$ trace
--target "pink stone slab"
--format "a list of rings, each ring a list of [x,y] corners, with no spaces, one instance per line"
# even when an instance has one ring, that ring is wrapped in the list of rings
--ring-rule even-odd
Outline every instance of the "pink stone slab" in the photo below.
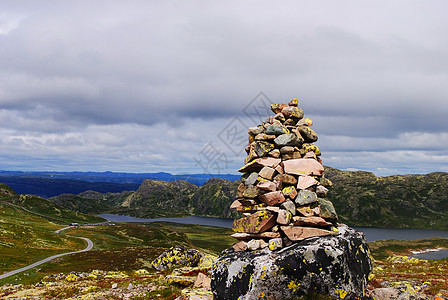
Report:
[[[324,167],[317,160],[311,159],[306,159],[300,158],[302,159],[292,159],[284,161],[282,163],[283,168],[286,174],[301,175],[313,175],[322,176],[324,171]]]
[[[314,185],[318,184],[318,181],[312,177],[310,176],[299,176],[298,181],[297,188],[303,190],[304,190]]]

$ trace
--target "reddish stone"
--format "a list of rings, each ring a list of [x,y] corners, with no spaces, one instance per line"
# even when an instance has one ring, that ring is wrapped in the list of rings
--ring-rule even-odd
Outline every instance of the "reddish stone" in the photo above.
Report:
[[[308,205],[306,206],[302,206],[297,208],[297,212],[303,216],[308,217],[318,215],[320,215],[320,209],[318,206],[313,208],[312,208]]]
[[[277,137],[274,135],[270,135],[263,133],[256,135],[254,139],[256,140],[254,141],[262,141],[269,140],[273,140]]]
[[[279,232],[275,232],[267,231],[265,232],[256,234],[244,233],[235,233],[231,235],[234,238],[240,240],[246,240],[256,238],[277,238],[281,237],[281,234]]]
[[[293,224],[296,225],[315,226],[330,226],[333,224],[332,223],[325,221],[325,219],[316,216],[306,217],[295,216],[294,218],[293,216]]]
[[[243,196],[244,191],[247,189],[247,188],[244,183],[240,183],[240,184],[237,189],[237,196],[238,198],[242,198]]]
[[[260,176],[266,179],[271,180],[272,180],[275,172],[275,169],[274,169],[270,167],[263,167],[259,173],[259,177]]]
[[[280,204],[286,201],[286,200],[281,191],[274,191],[276,192],[271,192],[264,194],[258,196],[258,199],[262,202],[266,203],[269,206]]]
[[[241,168],[238,171],[243,173],[257,171],[261,170],[262,168],[266,166],[274,168],[281,162],[281,159],[277,158],[269,157],[263,157],[261,158],[257,158],[252,161]]]
[[[280,165],[279,165],[274,169],[280,174],[284,174],[284,171],[282,166]]]
[[[311,152],[307,152],[303,157],[303,158],[310,159],[316,159],[316,155],[315,153],[310,151]]]
[[[288,226],[281,226],[282,231],[283,231],[288,238],[292,241],[296,241],[303,240],[307,238],[320,236],[337,235],[337,233],[330,231],[327,230],[310,227]]]
[[[285,104],[271,104],[271,110],[276,114],[281,112],[283,108],[287,107],[287,105]]]
[[[260,233],[266,231],[275,225],[275,216],[269,211],[264,210],[262,211],[258,211],[247,217],[236,220],[233,223],[233,232]]]
[[[318,184],[318,181],[314,178],[310,176],[300,176],[298,177],[298,181],[297,188],[303,190],[304,190],[314,185]]]
[[[313,175],[322,176],[324,171],[324,167],[317,161],[313,159],[293,159],[282,162],[283,170],[284,168],[285,173],[289,174],[300,175]]]
[[[291,221],[292,215],[289,211],[282,209],[280,209],[278,213],[277,219],[276,220],[277,224],[282,225],[288,225]]]
[[[285,197],[287,197],[291,199],[295,199],[298,193],[297,192],[296,188],[293,186],[288,186],[282,189],[282,193],[283,193]]]
[[[266,210],[276,213],[278,213],[280,211],[280,207],[276,206],[268,206],[267,205]]]
[[[235,250],[233,251],[237,252],[246,251],[247,249],[247,243],[243,241],[240,241],[238,242],[231,247]]]
[[[230,206],[230,209],[235,210],[242,211],[243,205],[239,200],[235,200]]]
[[[287,174],[280,174],[276,176],[275,179],[282,182],[285,185],[296,185],[298,181],[297,180],[294,176]]]
[[[281,154],[279,149],[275,149],[271,151],[267,154],[270,156],[275,158],[279,158]]]
[[[260,189],[268,191],[276,191],[276,187],[277,187],[275,183],[271,181],[264,181],[260,183],[256,186]]]

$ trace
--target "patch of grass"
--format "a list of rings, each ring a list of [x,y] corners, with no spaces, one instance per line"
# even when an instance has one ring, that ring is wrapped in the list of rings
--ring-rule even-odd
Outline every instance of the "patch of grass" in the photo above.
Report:
[[[424,239],[418,240],[384,240],[372,242],[368,243],[372,253],[372,254],[375,259],[381,260],[395,254],[407,255],[411,253],[410,251],[413,250],[414,251],[427,249],[432,248],[448,248],[448,238],[443,238],[435,237],[433,238]]]

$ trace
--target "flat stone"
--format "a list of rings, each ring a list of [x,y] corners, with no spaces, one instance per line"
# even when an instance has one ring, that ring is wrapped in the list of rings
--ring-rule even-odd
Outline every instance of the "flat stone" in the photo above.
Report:
[[[267,205],[266,210],[276,213],[278,213],[280,211],[280,207],[276,206],[268,206]]]
[[[297,185],[297,180],[293,175],[285,174],[277,174],[274,179],[279,181],[283,183],[285,185]]]
[[[273,135],[278,136],[284,134],[289,134],[289,130],[287,128],[280,124],[274,124],[270,125],[266,128],[265,133],[268,135]]]
[[[230,206],[230,209],[233,210],[243,211],[243,205],[239,200],[235,200]]]
[[[319,216],[320,214],[320,210],[319,206],[313,207],[309,206],[311,205],[307,205],[305,206],[297,207],[296,211],[301,215],[306,217],[315,216]]]
[[[282,134],[277,136],[274,140],[275,145],[279,148],[285,146],[299,146],[302,144],[295,134],[291,133],[285,133],[287,134]]]
[[[247,243],[243,241],[238,241],[240,242],[235,243],[232,247],[235,252],[246,251],[247,249]]]
[[[299,176],[298,179],[297,189],[304,190],[314,185],[317,185],[319,182],[314,178],[310,176]]]
[[[293,222],[291,222],[295,225],[302,226],[300,225],[311,226],[330,226],[333,224],[331,223],[326,221],[323,218],[315,216],[306,217],[294,216],[293,218]]]
[[[256,141],[257,141],[274,140],[276,137],[276,135],[269,135],[265,133],[261,133],[257,135],[256,135],[254,139]]]
[[[282,154],[282,160],[298,159],[301,158],[301,155],[299,151],[295,151],[291,153],[288,153]]]
[[[317,158],[315,153],[313,152],[306,152],[306,153],[303,157],[303,158],[308,159],[315,159]]]
[[[274,176],[276,170],[270,167],[263,167],[259,173],[260,176],[268,180],[272,180]]]
[[[286,201],[286,200],[281,191],[274,191],[276,192],[271,192],[264,194],[258,196],[258,199],[269,206],[280,204]]]
[[[259,158],[267,155],[268,153],[274,149],[274,144],[264,141],[256,141],[254,146],[254,150]]]
[[[280,205],[280,208],[288,210],[293,216],[296,214],[296,206],[293,201],[289,200],[284,202]]]
[[[275,191],[276,189],[276,184],[274,182],[270,181],[265,181],[258,184],[257,185],[258,188],[267,191]]]
[[[276,184],[274,182],[270,181],[266,181],[259,183],[257,186],[258,188],[263,190],[266,191],[276,191]]]
[[[295,199],[295,203],[300,206],[306,205],[318,201],[318,198],[316,193],[308,190],[299,190],[297,197]]]
[[[281,237],[281,234],[279,232],[275,232],[268,231],[261,233],[257,234],[243,233],[235,233],[231,235],[234,238],[240,240],[258,239],[263,238],[277,238]]]
[[[233,221],[233,232],[259,233],[266,231],[275,225],[275,216],[268,211],[258,211],[248,217],[243,218]]]
[[[275,149],[271,151],[267,154],[272,157],[279,158],[281,154],[279,149]]]
[[[197,277],[194,283],[193,288],[201,288],[210,289],[211,278],[200,272],[199,272]]]
[[[252,161],[241,168],[238,171],[242,173],[252,172],[261,170],[264,166],[268,166],[274,168],[281,162],[281,159],[277,158],[269,157],[263,157],[261,158],[257,158]]]
[[[277,220],[276,218],[276,223],[280,225],[286,225],[290,224],[290,223],[292,219],[292,214],[288,211],[284,209],[280,209],[278,213]]]
[[[249,134],[254,135],[255,135],[255,136],[264,132],[264,128],[261,126],[258,126],[254,127],[249,127],[248,132]]]
[[[274,117],[275,119],[281,121],[279,122],[284,122],[285,120],[285,116],[281,113],[277,113]]]
[[[305,142],[310,143],[316,142],[318,139],[318,137],[315,131],[308,126],[302,125],[304,126],[299,126],[298,129]]]
[[[318,196],[318,197],[322,198],[326,197],[326,194],[327,196],[329,190],[325,187],[321,185],[318,185],[316,188],[316,193]]]
[[[259,239],[252,239],[247,242],[247,246],[248,250],[252,250],[253,251],[261,248],[261,240]]]
[[[287,107],[287,105],[285,104],[271,104],[271,108],[272,112],[274,112],[276,114],[281,112],[283,108]]]
[[[302,159],[293,159],[282,162],[282,166],[286,174],[301,175],[311,175],[322,176],[324,171],[324,167],[318,161],[311,159],[306,159],[300,158]]]
[[[294,152],[294,147],[292,146],[285,146],[280,149],[280,153],[284,154],[285,153],[290,153]]]
[[[316,228],[311,227],[289,226],[281,226],[280,228],[291,241],[298,241],[306,239],[306,238],[324,236],[333,235],[337,235],[338,233],[332,231]]]
[[[338,216],[332,202],[328,200],[321,198],[319,198],[320,216],[325,219],[333,222],[337,222]]]
[[[277,165],[279,166],[275,167],[275,170],[280,174],[284,174],[284,171],[282,166],[281,165]]]
[[[304,115],[304,114],[303,110],[297,107],[293,107],[289,106],[291,107],[286,107],[282,109],[281,113],[286,117],[284,118],[293,118],[297,120],[302,119]]]

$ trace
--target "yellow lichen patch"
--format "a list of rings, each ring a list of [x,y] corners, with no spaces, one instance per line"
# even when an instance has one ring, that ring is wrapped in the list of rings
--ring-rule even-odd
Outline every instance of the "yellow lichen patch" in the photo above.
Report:
[[[348,294],[348,292],[343,289],[337,289],[339,290],[335,290],[335,292],[339,297],[341,299],[345,299]]]
[[[293,280],[288,283],[288,288],[294,292],[296,292],[300,287],[300,283],[296,281],[298,280]]]

